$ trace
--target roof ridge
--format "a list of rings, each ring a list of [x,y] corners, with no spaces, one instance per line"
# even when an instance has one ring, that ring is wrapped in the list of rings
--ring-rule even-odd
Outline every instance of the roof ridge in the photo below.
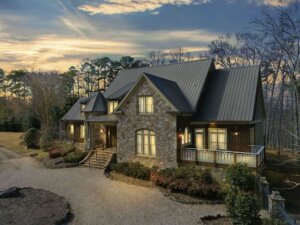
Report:
[[[132,68],[121,70],[120,73],[123,71],[128,71],[137,70],[145,68],[153,68],[162,67],[171,66],[185,64],[189,63],[193,63],[203,61],[213,60],[213,58],[203,58],[205,59],[200,59],[196,60],[188,61],[173,63],[166,64],[153,66],[146,67]]]
[[[236,69],[247,68],[251,68],[251,67],[255,68],[256,67],[260,68],[260,65],[248,65],[246,66],[239,66],[235,67],[227,68],[216,69],[216,71],[222,71],[227,70],[225,71]]]

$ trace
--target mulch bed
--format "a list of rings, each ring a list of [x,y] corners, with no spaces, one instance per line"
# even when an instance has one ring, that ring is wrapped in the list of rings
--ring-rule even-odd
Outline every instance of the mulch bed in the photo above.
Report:
[[[149,187],[155,187],[155,185],[150,181],[143,180],[130,177],[124,175],[113,171],[107,175],[110,179],[127,183],[127,184],[131,184],[140,186]]]
[[[206,225],[232,225],[232,224],[229,218],[224,216],[218,215],[216,216],[209,216],[201,218],[201,223],[199,224]]]
[[[45,190],[29,188],[23,188],[21,189],[17,188],[17,193],[13,193],[13,195],[7,196],[2,196],[0,199],[0,224],[11,225],[56,225],[67,224],[72,218],[70,206],[66,200],[61,196]]]
[[[59,168],[65,168],[74,167],[79,165],[79,163],[66,163],[63,161],[63,157],[59,157],[57,158],[51,159],[47,157],[48,158],[41,159],[40,161],[48,168],[54,169]]]

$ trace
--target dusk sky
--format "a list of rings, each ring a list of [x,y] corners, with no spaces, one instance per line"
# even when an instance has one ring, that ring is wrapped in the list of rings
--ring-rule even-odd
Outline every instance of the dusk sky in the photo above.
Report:
[[[107,56],[117,59],[120,55],[130,55],[137,58],[143,58],[152,50],[158,50],[162,51],[179,47],[183,47],[190,51],[205,51],[209,42],[215,39],[220,35],[230,32],[242,31],[246,29],[250,19],[258,15],[263,6],[277,7],[277,0],[0,0],[0,67],[7,71],[20,68],[35,69],[54,69],[63,71],[72,65],[76,65],[85,57],[93,58]],[[283,0],[284,4],[288,4],[289,0]]]

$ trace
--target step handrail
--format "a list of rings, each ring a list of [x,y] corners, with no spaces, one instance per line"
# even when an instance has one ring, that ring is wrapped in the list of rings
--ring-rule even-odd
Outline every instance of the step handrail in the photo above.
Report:
[[[97,150],[90,150],[85,158],[78,163],[78,164],[82,164],[87,161],[93,152]]]

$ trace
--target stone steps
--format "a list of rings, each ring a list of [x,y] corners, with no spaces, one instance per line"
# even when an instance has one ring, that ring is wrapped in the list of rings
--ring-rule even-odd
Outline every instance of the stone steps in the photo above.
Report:
[[[89,157],[83,164],[83,166],[88,167],[100,169],[104,169],[108,162],[111,158],[112,154],[111,152],[106,152],[102,150],[97,150],[93,152]]]

